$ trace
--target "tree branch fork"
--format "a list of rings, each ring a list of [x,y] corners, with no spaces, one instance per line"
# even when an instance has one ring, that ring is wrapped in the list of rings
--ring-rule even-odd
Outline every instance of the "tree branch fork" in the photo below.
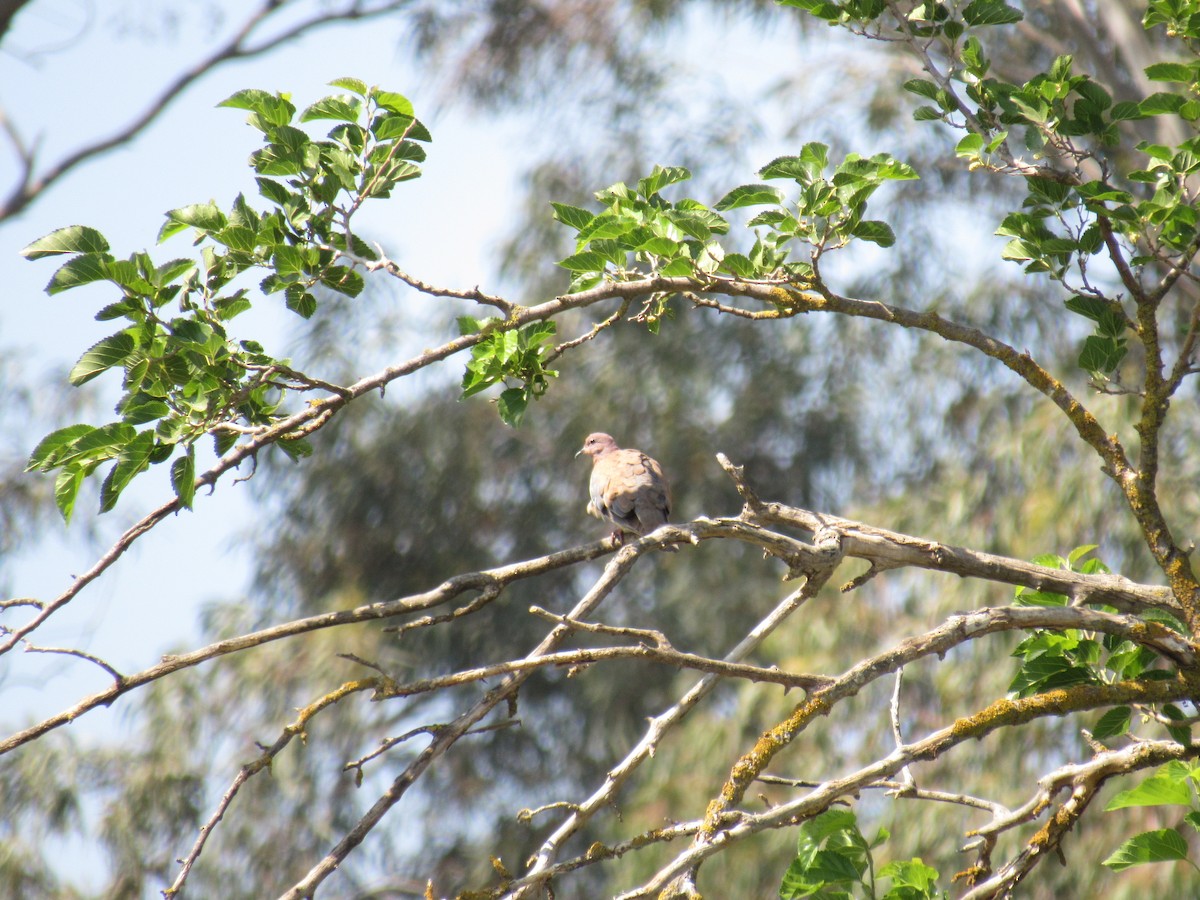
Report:
[[[380,670],[377,676],[348,682],[308,706],[261,757],[244,765],[196,842],[170,892],[178,890],[242,785],[288,745],[310,717],[364,691],[375,701],[391,701],[463,685],[500,682],[453,722],[423,727],[350,765],[358,769],[389,748],[422,732],[433,740],[355,829],[285,897],[309,896],[433,762],[464,736],[497,725],[493,711],[515,697],[525,679],[534,671],[616,664],[625,659],[641,659],[700,674],[694,688],[652,722],[642,740],[585,802],[564,804],[571,811],[524,874],[488,895],[533,898],[555,876],[628,850],[595,851],[586,859],[558,860],[563,845],[593,816],[612,805],[623,783],[650,758],[662,739],[723,679],[736,679],[802,689],[808,698],[796,709],[805,723],[889,672],[989,634],[1034,628],[1079,629],[1119,635],[1154,650],[1188,672],[1198,668],[1196,647],[1182,635],[1135,615],[1148,609],[1179,610],[1169,589],[1111,576],[1078,574],[951,546],[828,514],[759,499],[738,467],[721,454],[718,458],[745,503],[739,515],[673,524],[619,547],[606,540],[487,570],[456,575],[431,590],[352,609],[293,620],[167,658],[138,673],[114,676],[113,684],[59,713],[0,742],[0,755],[30,742],[151,682],[223,656],[323,629],[394,619],[397,633],[452,623],[494,601],[510,584],[608,556],[602,576],[574,609],[565,615],[534,608],[529,612],[554,625],[545,640],[524,657],[410,682]],[[868,563],[865,571],[841,587],[852,592],[888,571],[910,568],[1065,594],[1074,602],[1062,607],[987,607],[949,617],[933,631],[906,639],[839,676],[782,670],[745,660],[769,633],[828,582],[847,557]],[[668,544],[694,546],[725,539],[751,543],[782,565],[782,579],[804,582],[724,658],[710,658],[677,649],[660,630],[609,627],[590,619],[590,615],[635,566],[659,559],[654,551]],[[732,841],[801,818],[819,805],[815,799],[782,813],[748,815],[732,805],[773,756],[755,751],[759,763],[743,771],[736,764],[722,801],[693,826],[668,828],[669,837],[692,836],[695,847],[676,858],[683,861],[672,878]],[[893,759],[814,795],[836,797],[881,782],[914,762],[932,758],[957,744],[930,739],[908,747]],[[570,648],[571,636],[583,632],[616,639],[612,646]],[[1121,700],[1103,693],[1091,701],[1097,705]],[[778,746],[789,744],[805,726],[800,724]],[[111,671],[102,659],[72,653]],[[1116,608],[1117,614],[1093,608],[1098,605]],[[434,611],[456,603],[449,613]]]

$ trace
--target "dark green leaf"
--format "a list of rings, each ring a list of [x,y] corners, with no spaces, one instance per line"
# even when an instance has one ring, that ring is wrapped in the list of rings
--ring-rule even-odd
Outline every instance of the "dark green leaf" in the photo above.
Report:
[[[150,454],[154,446],[154,433],[149,430],[139,433],[123,447],[116,462],[101,486],[100,511],[107,512],[114,508],[121,494],[135,476],[148,467]]]
[[[863,220],[851,229],[851,234],[860,239],[874,243],[882,247],[891,247],[895,242],[895,234],[887,223],[877,220]]]
[[[1195,67],[1180,63],[1163,62],[1150,65],[1144,69],[1147,78],[1152,81],[1189,83],[1196,79]]]
[[[1108,710],[1102,715],[1092,730],[1093,737],[1097,740],[1103,740],[1124,734],[1128,731],[1131,719],[1131,707],[1123,706]]]
[[[604,270],[607,264],[607,259],[603,254],[592,251],[575,254],[560,261],[556,264],[573,272],[591,272]]]
[[[86,226],[68,226],[57,230],[31,243],[20,251],[21,255],[30,260],[36,260],[47,256],[76,253],[105,253],[110,249],[107,241],[99,230]]]
[[[497,408],[502,421],[513,427],[518,427],[528,406],[528,395],[526,390],[521,388],[509,388],[501,393],[497,401]]]
[[[769,185],[761,184],[746,184],[733,189],[714,205],[714,209],[722,211],[744,207],[771,204],[778,205],[784,202],[784,195],[779,189]]]
[[[110,368],[122,364],[133,352],[136,346],[133,337],[124,331],[99,341],[86,351],[69,373],[69,381],[76,386],[83,384]]]
[[[357,106],[340,97],[326,97],[314,103],[304,110],[299,120],[305,122],[321,119],[330,119],[351,122],[358,121],[358,111]]]
[[[1187,103],[1186,98],[1178,94],[1159,92],[1150,95],[1139,102],[1138,106],[1139,112],[1146,116],[1177,113]]]
[[[941,92],[940,88],[932,82],[920,79],[909,79],[903,83],[903,89],[907,91],[932,100],[937,100]]]
[[[692,178],[689,170],[683,167],[663,167],[656,165],[649,176],[639,180],[637,190],[640,195],[647,198],[659,192],[662,188]]]
[[[759,277],[761,273],[752,261],[744,255],[736,253],[727,253],[721,261],[720,268],[732,274],[739,279],[748,279]]]
[[[57,461],[64,451],[85,435],[97,429],[87,424],[75,424],[57,430],[44,437],[33,450],[26,464],[25,471],[30,471],[36,469],[46,472],[54,468]]]
[[[170,211],[166,214],[169,220],[187,226],[210,232],[222,229],[227,223],[226,217],[212,201],[208,203],[191,205]]]
[[[85,476],[85,470],[81,467],[69,467],[58,474],[55,481],[55,502],[65,522],[69,522],[71,517],[77,496]]]
[[[195,467],[194,448],[189,446],[185,455],[178,458],[172,463],[171,472],[171,484],[183,508],[192,509],[195,491]]]
[[[69,260],[55,272],[46,288],[47,294],[54,295],[81,285],[107,279],[109,275],[107,265],[110,259],[107,254],[87,253],[75,257]]]
[[[973,0],[962,11],[963,20],[970,26],[980,26],[1010,24],[1021,21],[1024,17],[1020,11],[1001,0]]]

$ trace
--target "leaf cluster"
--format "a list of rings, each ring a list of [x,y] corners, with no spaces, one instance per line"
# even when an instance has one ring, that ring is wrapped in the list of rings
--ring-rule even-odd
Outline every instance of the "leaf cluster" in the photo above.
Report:
[[[181,506],[191,507],[196,485],[196,441],[212,433],[217,455],[227,453],[246,430],[277,423],[286,393],[308,387],[306,379],[253,340],[238,340],[229,332],[229,322],[252,307],[245,276],[257,270],[266,273],[257,286],[264,295],[282,293],[287,307],[306,319],[316,310],[319,290],[354,298],[363,290],[363,280],[352,261],[377,257],[350,229],[350,217],[365,200],[387,198],[395,184],[417,177],[426,153],[417,142],[431,139],[406,98],[345,77],[331,84],[351,93],[319,100],[299,114],[287,95],[243,89],[219,105],[249,111],[248,122],[263,134],[264,146],[249,158],[266,208],[256,210],[240,193],[227,212],[210,201],[168,211],[158,242],[190,229],[200,254],[156,264],[147,251],[116,259],[106,238],[94,228],[79,225],[60,229],[30,244],[21,252],[28,259],[68,255],[47,286],[50,296],[97,281],[118,288],[121,297],[96,313],[99,321],[123,320],[123,328],[87,349],[70,373],[71,384],[82,385],[111,369],[123,370],[118,420],[102,426],[75,424],[55,431],[40,442],[29,458],[28,468],[57,473],[56,498],[60,512],[69,520],[83,479],[111,462],[101,488],[100,511],[110,511],[133,478],[150,466],[172,459],[171,482]],[[296,125],[326,120],[339,122],[322,141],[314,139]],[[310,449],[301,438],[276,444],[291,457],[306,455]]]
[[[872,900],[934,900],[946,897],[946,892],[937,888],[938,872],[918,859],[888,862],[876,873],[873,853],[884,845],[890,835],[887,829],[881,828],[874,839],[868,842],[860,830],[854,812],[843,809],[830,809],[804,822],[799,828],[796,856],[783,877],[779,893],[781,900],[797,900],[808,897],[828,898],[832,900],[850,900],[857,897]],[[882,889],[880,882],[890,882],[886,889]]]
[[[1102,685],[1137,679],[1166,680],[1177,676],[1177,667],[1169,660],[1147,647],[1121,636],[1070,629],[1055,630],[1037,629],[1014,649],[1012,656],[1021,661],[1008,689],[1018,698],[1081,684]],[[1089,556],[1097,545],[1076,547],[1066,558],[1052,553],[1036,557],[1033,563],[1086,574],[1109,574],[1110,570],[1099,558]],[[1096,721],[1090,732],[1096,740],[1106,740],[1130,733],[1132,722],[1132,707],[1122,705],[1108,709]],[[1019,587],[1015,591],[1015,604],[1022,606],[1067,606],[1070,599],[1061,594]],[[1162,706],[1162,717],[1180,724],[1164,726],[1173,739],[1185,744],[1191,743],[1191,729],[1182,710],[1173,702]],[[1145,618],[1180,634],[1187,634],[1184,625],[1166,611],[1154,610],[1146,613]]]

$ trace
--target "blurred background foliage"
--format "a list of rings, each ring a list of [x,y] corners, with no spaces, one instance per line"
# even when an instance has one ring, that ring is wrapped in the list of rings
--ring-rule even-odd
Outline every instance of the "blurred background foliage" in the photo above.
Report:
[[[316,454],[299,465],[264,457],[251,484],[269,525],[246,530],[258,563],[252,585],[205,611],[205,639],[427,589],[453,574],[526,558],[602,536],[604,528],[583,514],[587,465],[571,457],[589,431],[603,430],[658,457],[675,485],[677,519],[737,513],[737,496],[712,457],[720,450],[741,466],[760,496],[972,548],[1023,558],[1094,542],[1116,572],[1152,580],[1154,571],[1118,495],[1052,406],[993,364],[938,341],[859,320],[807,316],[768,324],[718,318],[680,302],[658,336],[626,322],[562,361],[562,375],[516,431],[503,426],[485,399],[457,401],[457,370],[399,387],[377,402],[360,403],[315,437]],[[1063,327],[1060,289],[1001,262],[990,232],[1019,200],[1018,186],[947,164],[954,134],[914,123],[900,82],[915,75],[914,62],[762,2],[498,0],[408,4],[394,14],[398,30],[447,102],[522,111],[533,125],[525,197],[496,260],[498,285],[518,303],[560,292],[567,280],[551,263],[573,250],[547,212],[549,199],[586,206],[592,190],[646,173],[654,163],[689,165],[697,175],[686,193],[710,201],[770,158],[748,158],[747,148],[826,140],[838,154],[885,150],[917,167],[923,179],[890,189],[878,211],[902,238],[889,252],[862,252],[826,272],[844,294],[937,309],[1027,349],[1086,393],[1074,361],[1082,334]],[[0,760],[0,897],[75,897],[61,848],[98,845],[111,880],[96,897],[143,898],[162,888],[232,776],[304,706],[365,670],[339,654],[356,654],[404,681],[525,653],[547,626],[525,612],[532,603],[562,613],[600,567],[513,586],[487,608],[455,624],[396,637],[375,626],[320,633],[244,653],[152,685],[129,707],[127,741],[86,755],[63,733]],[[419,896],[428,876],[443,893],[489,882],[493,855],[515,872],[557,819],[553,813],[519,824],[518,809],[585,796],[693,676],[654,665],[625,662],[533,677],[521,693],[517,725],[468,737],[424,777],[411,808],[395,811],[323,889],[329,897]],[[189,896],[264,897],[290,886],[364,810],[423,739],[415,738],[369,766],[361,789],[340,766],[415,726],[450,719],[475,689],[377,704],[358,696],[328,711],[234,802],[189,881]],[[681,649],[720,656],[787,591],[779,566],[732,542],[716,542],[643,564],[601,611],[601,621],[661,629]],[[833,675],[956,611],[1009,602],[1008,591],[930,575],[889,573],[846,596],[829,587],[770,640],[759,663]],[[768,686],[726,685],[686,721],[620,799],[621,818],[600,815],[572,847],[701,814],[736,758],[798,700]],[[1135,2],[1028,2],[1021,29],[997,31],[988,50],[1005,77],[1018,82],[1065,51],[1119,98],[1142,93],[1141,67],[1156,58]],[[916,771],[919,784],[1020,804],[1047,767],[1088,752],[1079,733],[1088,717],[1069,717],[994,736]],[[359,376],[396,341],[448,333],[451,319],[414,322],[396,292],[371,288],[358,301],[329,300],[301,337],[294,357],[330,378]],[[991,638],[906,671],[902,718],[910,739],[1005,694],[1015,636]],[[1069,867],[1040,866],[1022,888],[1025,897],[1178,897],[1180,871],[1160,865],[1114,876],[1097,865],[1133,829],[1127,813],[1090,816],[1067,845]],[[747,93],[697,91],[678,74],[699,29],[785,30],[795,37],[788,77]],[[964,864],[964,835],[981,817],[875,794],[861,798],[863,832],[885,825],[893,832],[884,858],[922,857],[948,878]],[[851,701],[856,724],[836,734],[815,726],[774,764],[776,774],[814,780],[845,772],[891,747],[885,684]],[[716,897],[774,897],[795,837],[781,831],[706,863],[701,882]],[[1174,417],[1160,495],[1177,521],[1197,519],[1196,416]],[[7,441],[0,476],[1,554],[48,513],[42,485],[16,476],[13,462],[29,448]],[[558,897],[607,897],[653,869],[655,850],[561,883]],[[0,368],[6,436],[26,401],[9,368]],[[1127,419],[1127,403],[1119,395],[1094,400],[1107,420]],[[146,4],[126,3],[105,14],[131,28]],[[787,789],[763,786],[766,802]]]

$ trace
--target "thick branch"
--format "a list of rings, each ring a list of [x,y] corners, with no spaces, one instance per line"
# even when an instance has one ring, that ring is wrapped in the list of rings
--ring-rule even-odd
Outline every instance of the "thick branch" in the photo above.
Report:
[[[756,814],[710,805],[705,826],[690,849],[678,855],[641,886],[618,896],[617,900],[638,900],[653,897],[682,874],[694,870],[707,858],[760,831],[795,824],[822,811],[842,797],[851,796],[882,779],[889,778],[914,762],[935,759],[959,744],[982,738],[993,732],[1041,718],[1126,703],[1149,702],[1161,703],[1184,699],[1194,694],[1195,686],[1181,679],[1156,682],[1122,682],[1110,685],[1072,687],[1017,700],[999,700],[972,716],[965,717],[917,742],[905,746],[843,778],[828,781],[805,796]],[[1200,747],[1180,747],[1181,753],[1188,759],[1200,755]]]

